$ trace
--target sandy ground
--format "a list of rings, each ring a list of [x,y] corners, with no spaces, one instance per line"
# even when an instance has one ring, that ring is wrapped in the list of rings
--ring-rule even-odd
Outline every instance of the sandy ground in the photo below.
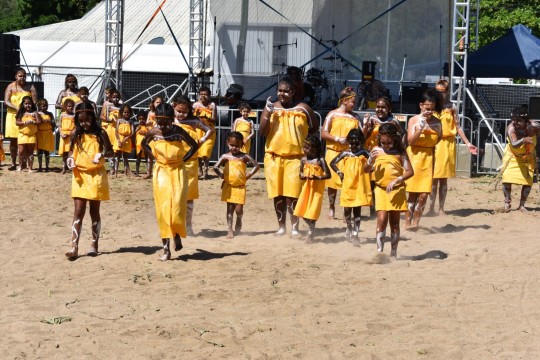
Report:
[[[200,181],[201,197],[195,204],[195,236],[185,240],[182,252],[173,254],[175,260],[164,263],[157,260],[161,252],[150,181],[137,178],[110,178],[112,201],[102,203],[102,223],[101,255],[94,259],[84,256],[71,263],[63,254],[68,251],[73,203],[69,195],[71,175],[8,172],[5,164],[0,171],[2,206],[0,214],[0,261],[4,273],[0,281],[2,359],[211,359],[540,359],[540,246],[540,194],[535,183],[528,204],[532,213],[499,213],[503,203],[500,186],[495,192],[493,178],[450,179],[446,216],[424,217],[417,233],[402,231],[397,260],[389,258],[389,243],[383,256],[376,254],[374,219],[363,208],[361,247],[354,247],[345,240],[341,209],[337,220],[319,219],[316,243],[311,246],[290,237],[273,237],[277,225],[271,201],[267,199],[262,172],[249,183],[243,235],[226,240],[225,205],[219,201],[220,179]],[[80,246],[83,253],[90,247],[90,222],[87,214]]]

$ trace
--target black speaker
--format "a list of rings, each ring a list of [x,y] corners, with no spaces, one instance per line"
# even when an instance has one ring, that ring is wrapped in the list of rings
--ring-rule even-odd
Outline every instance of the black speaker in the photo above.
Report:
[[[16,35],[12,34],[0,34],[0,51],[9,50],[19,50],[20,48],[20,37]]]
[[[401,113],[417,114],[419,111],[419,104],[423,93],[428,87],[427,83],[413,82],[409,83],[403,83],[402,92],[402,98],[400,102],[400,106],[402,110]]]
[[[530,96],[529,99],[528,113],[530,118],[536,120],[540,120],[540,96]]]
[[[378,62],[372,61],[363,61],[362,64],[362,81],[371,80],[374,78],[375,72],[375,67],[377,63]]]

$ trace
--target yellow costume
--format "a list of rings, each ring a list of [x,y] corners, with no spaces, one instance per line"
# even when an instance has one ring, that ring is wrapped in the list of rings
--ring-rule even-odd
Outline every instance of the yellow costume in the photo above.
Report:
[[[3,161],[5,161],[5,152],[3,148],[3,137],[0,133],[0,164]]]
[[[65,151],[65,153],[69,152],[70,144],[70,136],[72,131],[75,127],[74,120],[74,115],[70,115],[63,112],[60,116],[60,134],[66,135],[68,136],[64,138],[60,137],[59,150],[59,155],[62,155]]]
[[[129,154],[132,150],[132,144],[131,140],[132,130],[132,126],[129,121],[121,120],[118,124],[118,135],[121,141],[127,138],[128,139],[121,148],[119,145],[121,144],[117,140],[113,147],[114,151],[121,151]]]
[[[211,107],[213,103],[209,104],[209,107],[205,107],[200,103],[198,103],[198,107],[194,107],[194,115],[200,118],[203,123],[211,129],[215,130],[215,124],[209,120],[213,115],[213,111]],[[203,157],[210,158],[212,153],[216,138],[216,132],[214,131],[200,147],[198,150],[199,157]],[[198,137],[199,139],[203,137],[206,133],[201,129],[197,129]]]
[[[54,151],[55,145],[55,139],[54,135],[52,131],[53,126],[52,125],[52,116],[44,113],[40,113],[41,118],[42,122],[38,124],[37,143],[37,149],[47,151]]]
[[[149,129],[150,129],[156,126],[157,121],[156,123],[155,112],[153,111],[149,111],[147,118],[146,125],[148,128]]]
[[[17,110],[9,107],[8,106],[7,111],[5,126],[5,138],[18,138],[19,130],[18,126],[16,124],[16,116]],[[31,92],[27,91],[21,91],[12,91],[10,98],[11,103],[18,108],[21,104],[23,97],[27,96],[31,96]]]
[[[305,219],[318,220],[321,212],[325,186],[323,180],[317,180],[309,179],[304,181],[297,203],[294,210],[294,215]],[[320,176],[324,175],[324,170],[320,165],[305,163],[303,170],[303,175],[308,176]]]
[[[367,161],[367,159],[363,156],[349,156],[342,159],[344,176],[340,198],[340,206],[345,207],[351,207],[368,206],[372,204],[372,195],[370,183],[370,177],[369,173],[364,172],[364,167]]]
[[[149,128],[148,127],[144,125],[140,125],[136,133],[136,151],[137,155],[141,154],[142,151],[142,157],[146,158],[146,155],[142,147],[142,142],[144,138],[149,130]]]
[[[442,124],[442,137],[440,142],[435,147],[434,160],[435,164],[434,167],[434,173],[433,178],[450,178],[455,176],[456,164],[456,140],[457,128],[454,119],[452,108],[444,108],[439,117]]]
[[[109,187],[107,174],[104,166],[105,158],[102,156],[97,164],[92,163],[95,155],[100,152],[99,147],[99,143],[96,136],[92,134],[82,134],[79,149],[79,144],[75,143],[72,155],[77,167],[73,169],[71,197],[76,198],[81,198],[91,200],[109,200]]]
[[[240,132],[243,136],[244,140],[244,144],[241,149],[241,151],[247,154],[251,153],[250,152],[251,146],[251,139],[249,139],[246,143],[245,140],[246,138],[251,135],[252,131],[253,124],[251,120],[247,120],[247,121],[242,118],[238,118],[235,122],[235,131]]]
[[[153,193],[156,211],[157,220],[160,231],[160,238],[172,238],[177,234],[181,237],[186,237],[186,218],[188,181],[183,159],[186,153],[182,142],[178,141],[155,140],[149,143],[156,161],[153,170]]]
[[[18,141],[17,139],[18,144],[37,144],[37,136],[38,128],[37,124],[32,124],[24,125],[24,124],[19,126]],[[29,113],[25,113],[22,117],[22,122],[24,123],[28,121],[36,121],[36,119],[33,115]]]
[[[309,122],[306,113],[303,111],[295,109],[276,109],[269,121],[269,132],[266,138],[264,164],[264,169],[267,186],[268,197],[273,198],[279,196],[298,198],[301,189],[302,183],[298,175],[299,174],[300,162],[303,155],[303,143],[308,134],[309,128]]]
[[[103,130],[106,132],[111,144],[114,148],[116,145],[117,140],[116,139],[116,130],[117,120],[119,116],[119,108],[118,108],[111,106],[108,111],[107,117],[110,122],[107,122],[103,121],[101,125]]]
[[[81,102],[81,98],[76,95],[69,95],[71,96],[66,96],[62,97],[61,104],[62,102],[62,106],[66,100],[70,99],[74,101],[74,104]]]
[[[398,177],[403,175],[404,171],[402,160],[400,155],[396,155],[385,154],[376,157],[373,168],[373,172],[376,186],[375,189],[375,203],[376,211],[403,211],[407,210],[406,201],[407,203],[405,184],[396,185],[390,193],[385,192],[387,185]]]
[[[239,204],[245,204],[246,192],[246,170],[247,166],[246,163],[239,158],[230,157],[224,167],[223,177],[224,177],[222,188],[221,200],[228,203]]]
[[[408,147],[407,151],[414,173],[413,177],[409,178],[406,182],[406,191],[414,193],[431,193],[431,189],[433,177],[433,162],[434,148],[438,140],[438,132],[431,129],[424,129],[415,144]]]
[[[530,186],[533,186],[533,179],[536,162],[536,151],[537,137],[535,134],[532,138],[533,144],[522,144],[516,147],[512,146],[511,142],[508,138],[502,162],[503,163],[502,172],[502,182],[506,183]]]
[[[359,119],[349,114],[334,113],[327,115],[332,117],[331,128],[328,132],[333,138],[337,137],[346,138],[351,129],[359,129],[360,125]],[[326,150],[325,159],[328,165],[333,159],[339,155],[339,153],[348,149],[348,144],[343,144],[330,140],[326,140]],[[331,178],[325,181],[326,188],[341,189],[342,185],[342,182],[338,175],[331,169]],[[342,164],[341,162],[337,164],[338,169],[342,172]]]
[[[199,198],[198,177],[198,171],[199,167],[198,158],[198,153],[196,152],[185,164],[185,168],[187,173],[188,183],[187,200],[194,200]],[[191,137],[198,143],[199,135],[197,131],[198,128],[189,122],[180,122],[179,124],[174,123],[184,129],[188,134]],[[184,149],[184,153],[188,152],[190,148],[187,143],[183,143]]]

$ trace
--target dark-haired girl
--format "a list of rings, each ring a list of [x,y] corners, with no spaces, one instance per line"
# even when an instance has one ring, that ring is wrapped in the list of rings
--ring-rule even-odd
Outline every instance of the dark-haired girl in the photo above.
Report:
[[[227,141],[229,152],[222,155],[214,166],[214,170],[217,175],[224,180],[222,184],[222,189],[221,200],[227,202],[227,219],[228,231],[227,238],[232,238],[240,233],[242,227],[243,207],[245,203],[246,193],[246,183],[259,169],[258,163],[248,154],[240,151],[244,144],[244,139],[242,133],[233,131],[228,134]],[[233,216],[236,212],[236,224],[233,232]],[[247,164],[253,167],[250,172],[246,172]],[[225,169],[222,174],[219,168],[223,164]]]
[[[22,100],[21,105],[16,114],[16,124],[19,128],[19,132],[17,140],[19,156],[19,163],[18,172],[27,167],[29,172],[33,172],[32,168],[33,164],[33,153],[36,146],[37,140],[38,124],[41,124],[41,118],[33,101],[31,96],[25,96]]]
[[[74,214],[72,228],[71,249],[65,254],[68,259],[73,260],[78,257],[78,248],[83,219],[85,215],[87,202],[89,202],[92,234],[92,241],[88,256],[98,256],[98,244],[101,226],[100,207],[101,201],[109,200],[109,191],[108,178],[104,165],[106,156],[112,154],[112,147],[106,134],[98,124],[92,103],[83,102],[78,105],[75,112],[75,128],[72,133],[67,162],[67,167],[73,171],[71,196],[74,200]]]

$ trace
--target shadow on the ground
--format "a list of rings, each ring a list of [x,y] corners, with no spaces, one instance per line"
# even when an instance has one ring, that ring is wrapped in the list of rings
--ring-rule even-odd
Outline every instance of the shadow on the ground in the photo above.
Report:
[[[201,249],[196,249],[196,252],[191,254],[184,254],[179,256],[174,259],[177,260],[183,261],[194,260],[205,261],[209,260],[218,259],[230,256],[244,256],[249,255],[249,253],[243,252],[221,253],[215,253],[211,252]]]
[[[161,250],[162,250],[162,246],[136,246],[132,247],[122,247],[114,251],[108,252],[100,252],[100,254],[105,255],[109,254],[122,253],[140,253],[148,255],[151,255],[156,253]]]
[[[432,250],[420,255],[406,256],[400,256],[398,260],[405,260],[418,261],[428,259],[434,259],[443,260],[447,258],[448,254],[442,251],[438,250]]]

